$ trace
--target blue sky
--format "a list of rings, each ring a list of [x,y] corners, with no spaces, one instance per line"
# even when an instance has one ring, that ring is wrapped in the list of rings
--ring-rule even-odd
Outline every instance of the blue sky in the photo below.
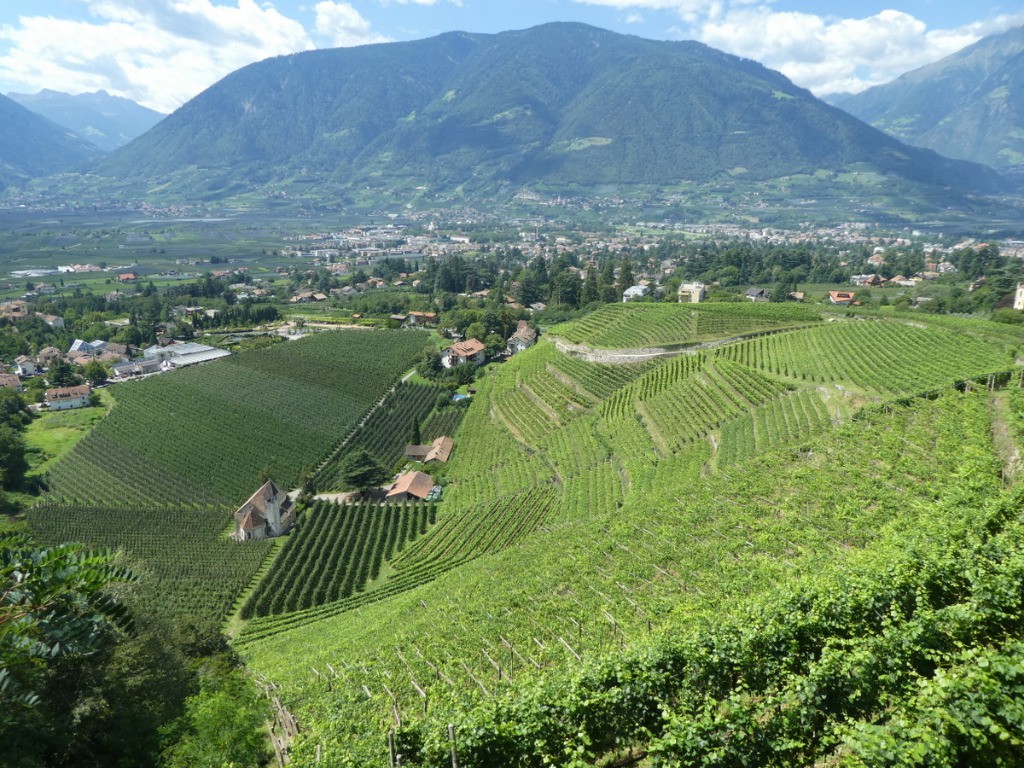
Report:
[[[894,0],[890,3],[865,0],[585,0],[175,0],[0,0],[0,92],[36,92],[44,88],[76,93],[103,89],[168,113],[236,68],[271,56],[315,48],[356,45],[423,38],[455,29],[487,33],[524,28],[551,21],[577,21],[653,39],[696,39],[723,50],[762,62],[819,95],[864,89],[952,53],[986,35],[1024,24],[1024,12],[1018,4],[988,0]]]

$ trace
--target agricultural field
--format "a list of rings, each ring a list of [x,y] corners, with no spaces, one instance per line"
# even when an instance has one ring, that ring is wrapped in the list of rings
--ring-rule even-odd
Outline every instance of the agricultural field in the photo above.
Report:
[[[303,468],[312,469],[336,445],[345,439],[364,415],[416,361],[427,341],[425,333],[400,331],[341,331],[320,334],[142,381],[121,384],[116,391],[117,407],[45,476],[49,500],[83,504],[115,504],[130,500],[158,505],[184,502],[236,506],[258,486],[261,473],[271,474],[282,487],[293,488]]]
[[[149,618],[218,623],[229,613],[237,597],[252,581],[272,546],[269,541],[257,541],[240,546],[225,535],[232,520],[231,512],[221,507],[186,505],[167,507],[140,504],[96,507],[78,505],[71,507],[54,503],[45,503],[32,509],[28,519],[33,536],[42,543],[74,541],[123,553],[123,561],[141,578],[131,598],[137,605],[140,614]]]
[[[554,327],[548,332],[572,343],[596,348],[625,349],[680,346],[821,321],[818,310],[797,304],[734,303],[726,304],[619,303],[606,305],[578,321]]]
[[[458,450],[441,475],[445,490],[432,527],[393,558],[370,590],[309,608],[251,619],[235,643],[254,670],[275,681],[308,724],[308,735],[293,748],[300,764],[319,754],[328,765],[388,765],[387,730],[393,730],[404,765],[450,765],[446,722],[457,723],[460,766],[565,761],[530,752],[532,741],[504,740],[486,714],[520,694],[540,702],[545,685],[574,686],[581,670],[601,669],[615,658],[645,659],[665,637],[690,638],[701,617],[741,616],[778,585],[832,578],[920,530],[967,525],[971,511],[956,507],[966,490],[978,506],[1002,494],[1000,462],[993,448],[988,374],[1011,371],[1016,348],[1007,337],[982,326],[909,325],[897,318],[862,321],[841,316],[828,324],[801,318],[775,333],[665,360],[619,366],[582,362],[543,342],[483,375],[457,434]],[[530,709],[517,710],[524,728],[547,728],[593,763],[613,752],[600,738],[590,748]],[[720,329],[742,328],[747,319],[717,319]],[[302,666],[281,660],[285,647],[302,655]],[[978,380],[977,390],[959,394],[953,383]]]

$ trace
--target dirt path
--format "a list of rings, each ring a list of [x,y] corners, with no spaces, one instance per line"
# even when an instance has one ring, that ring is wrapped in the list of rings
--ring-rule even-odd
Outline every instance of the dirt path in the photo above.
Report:
[[[1010,413],[1009,394],[1004,390],[994,393],[990,399],[990,404],[992,415],[992,433],[994,449],[1001,460],[1003,465],[1003,479],[1011,485],[1020,476],[1023,465],[1020,449],[1014,437],[1011,421],[1012,417]]]

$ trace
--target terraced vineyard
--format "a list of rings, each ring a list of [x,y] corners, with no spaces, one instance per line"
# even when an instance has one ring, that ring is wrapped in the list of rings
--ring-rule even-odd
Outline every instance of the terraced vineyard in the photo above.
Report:
[[[131,500],[159,505],[178,502],[238,505],[257,487],[260,473],[267,468],[282,487],[293,487],[303,467],[314,467],[333,445],[341,441],[370,407],[382,397],[403,372],[412,367],[427,341],[421,332],[369,332],[341,331],[321,334],[147,380],[118,385],[116,408],[46,475],[51,500],[84,504],[111,504]]]
[[[597,348],[628,349],[690,344],[760,331],[817,322],[821,319],[817,310],[797,304],[718,304],[623,303],[606,305],[578,322],[553,327],[549,334],[564,338],[570,342]]]
[[[979,340],[965,334],[878,320],[862,320],[833,323],[798,333],[785,333],[744,342],[722,351],[722,356],[765,371],[793,378],[814,382],[848,381],[863,389],[882,395],[922,392],[951,386],[954,382],[994,372],[1008,371],[1012,363],[1001,345]]]
[[[190,505],[163,507],[144,505],[97,507],[70,506],[48,503],[34,508],[28,518],[33,535],[43,544],[75,541],[123,552],[127,563],[141,577],[134,598],[141,612],[172,620],[194,620],[218,623],[228,613],[237,597],[253,579],[269,550],[270,542],[258,541],[242,546],[228,540],[224,534],[231,519],[230,513],[221,507],[212,508]]]

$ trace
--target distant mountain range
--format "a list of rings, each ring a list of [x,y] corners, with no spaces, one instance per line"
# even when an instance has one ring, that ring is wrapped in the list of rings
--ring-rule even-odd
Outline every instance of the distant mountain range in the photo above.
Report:
[[[742,183],[824,171],[884,175],[929,187],[990,191],[1001,188],[1002,180],[989,169],[912,148],[822,102],[775,71],[693,42],[658,42],[567,22],[492,35],[451,32],[426,40],[299,53],[252,64],[222,79],[130,144],[91,164],[93,190],[106,181],[128,195],[158,189],[163,196],[213,201],[274,191],[349,202],[384,189],[491,198],[527,187],[580,191],[640,185],[670,186],[696,182]]]
[[[937,62],[908,73],[890,83],[872,88],[858,94],[832,98],[833,103],[874,126],[908,143],[933,149],[951,157],[983,163],[999,169],[1024,170],[1024,26],[991,36]]]
[[[36,94],[9,93],[9,97],[23,106],[70,130],[80,137],[108,152],[125,145],[157,124],[165,115],[142,106],[128,99],[113,96],[104,91],[74,95],[51,90],[43,90]]]
[[[68,170],[81,163],[103,154],[96,146],[83,140],[67,129],[26,108],[6,97],[0,95],[0,189],[12,184],[21,184],[30,179]]]

